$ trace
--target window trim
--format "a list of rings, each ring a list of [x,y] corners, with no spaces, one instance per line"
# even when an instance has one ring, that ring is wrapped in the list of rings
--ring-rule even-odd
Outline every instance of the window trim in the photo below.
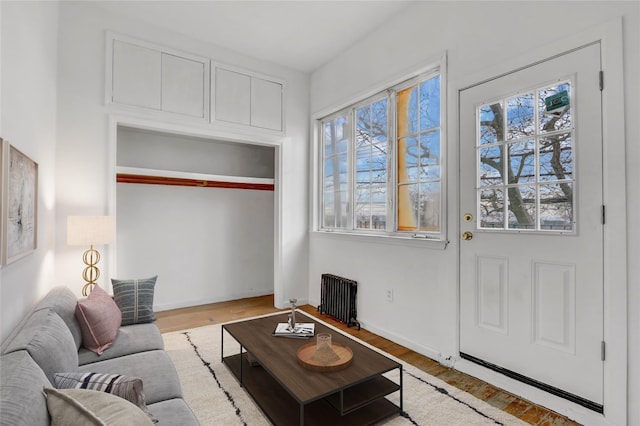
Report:
[[[310,215],[311,232],[324,234],[332,238],[340,236],[352,240],[363,239],[387,243],[394,241],[406,244],[442,249],[448,246],[448,221],[447,217],[448,203],[447,183],[448,179],[447,98],[447,70],[446,51],[439,56],[411,71],[403,73],[385,84],[378,84],[360,94],[338,104],[333,108],[326,108],[321,111],[311,115],[312,149],[310,156],[312,175],[310,181],[311,188]],[[348,217],[349,229],[323,227],[324,190],[323,185],[324,164],[323,159],[323,133],[322,122],[335,116],[344,115],[346,111],[351,115],[356,107],[381,99],[382,95],[388,96],[389,108],[394,111],[388,119],[389,133],[388,137],[389,141],[387,163],[388,170],[387,191],[393,191],[393,197],[387,199],[387,221],[385,230],[357,229],[353,226],[353,211],[350,210]],[[427,80],[435,75],[440,75],[440,131],[441,135],[440,158],[440,229],[438,233],[397,231],[396,173],[397,165],[397,115],[396,92],[419,82]],[[352,184],[354,169],[353,165],[355,150],[350,146],[348,159],[350,168],[349,179],[350,206],[352,206],[354,188]],[[393,90],[394,96],[386,95]],[[352,138],[356,129],[351,129]]]

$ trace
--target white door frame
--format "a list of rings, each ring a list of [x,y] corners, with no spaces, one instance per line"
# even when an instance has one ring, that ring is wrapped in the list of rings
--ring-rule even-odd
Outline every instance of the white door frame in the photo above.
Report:
[[[625,146],[624,119],[623,54],[622,18],[597,26],[544,47],[533,50],[513,59],[504,61],[496,66],[451,82],[450,117],[458,117],[458,125],[450,126],[452,141],[459,141],[460,129],[459,97],[462,90],[545,60],[591,43],[600,41],[602,48],[602,69],[604,73],[604,88],[602,92],[603,150],[603,184],[606,219],[604,230],[604,339],[606,343],[606,358],[604,364],[604,414],[600,414],[504,376],[465,360],[458,360],[455,365],[457,369],[487,381],[515,394],[586,424],[627,424],[628,409],[627,379],[627,251]],[[459,200],[455,200],[458,221],[453,222],[455,238],[459,238],[461,214]],[[459,162],[459,143],[453,143],[449,150],[455,150],[452,160]],[[460,253],[458,249],[458,265],[460,265]],[[460,181],[456,177],[458,188]],[[458,334],[458,352],[460,347]]]
[[[116,167],[117,129],[119,125],[123,125],[136,128],[189,136],[208,138],[224,141],[274,147],[275,154],[274,173],[274,245],[273,249],[274,273],[273,279],[274,287],[274,303],[277,308],[282,308],[280,301],[284,293],[282,275],[283,254],[282,245],[282,214],[283,208],[282,179],[283,171],[282,166],[283,146],[289,138],[283,136],[255,134],[240,134],[228,131],[167,122],[130,116],[113,114],[108,116],[108,147],[109,151],[108,168],[109,176],[113,176],[113,180],[108,189],[108,214],[115,216],[116,210]],[[111,244],[108,248],[108,269],[112,275],[116,273],[115,254],[115,244]]]

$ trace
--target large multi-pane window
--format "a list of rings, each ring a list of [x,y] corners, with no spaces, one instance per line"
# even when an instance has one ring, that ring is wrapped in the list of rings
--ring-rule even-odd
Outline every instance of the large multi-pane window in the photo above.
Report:
[[[320,225],[321,229],[392,234],[404,234],[417,237],[440,238],[442,213],[441,104],[441,77],[437,70],[389,89],[320,120],[321,133],[322,160]]]

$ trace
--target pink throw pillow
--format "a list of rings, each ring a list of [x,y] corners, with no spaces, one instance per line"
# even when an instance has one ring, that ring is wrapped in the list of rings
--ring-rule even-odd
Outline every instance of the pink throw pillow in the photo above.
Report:
[[[80,325],[82,337],[82,345],[86,348],[100,355],[104,352],[104,350],[111,346],[121,324],[122,318],[121,312],[117,305],[110,295],[97,285],[95,285],[92,291],[86,299],[78,300],[75,315]]]

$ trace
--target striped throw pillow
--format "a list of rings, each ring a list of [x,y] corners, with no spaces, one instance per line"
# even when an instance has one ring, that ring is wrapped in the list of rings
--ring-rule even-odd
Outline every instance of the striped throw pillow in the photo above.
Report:
[[[153,310],[153,306],[154,290],[157,276],[144,279],[131,279],[125,280],[115,279],[111,279],[115,301],[119,308],[122,314],[122,326],[128,325],[152,322],[156,320]]]
[[[90,372],[85,373],[75,372],[68,372],[54,374],[54,386],[58,389],[82,389],[98,391],[109,393],[122,398],[134,404],[147,414],[154,423],[158,421],[149,411],[146,405],[143,390],[143,383],[141,379],[117,374],[110,374]]]

